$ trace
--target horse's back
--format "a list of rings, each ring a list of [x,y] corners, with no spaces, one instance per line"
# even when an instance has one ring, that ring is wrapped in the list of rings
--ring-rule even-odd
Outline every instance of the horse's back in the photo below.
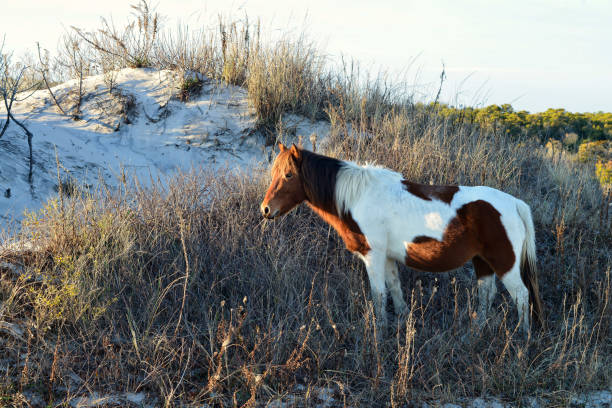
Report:
[[[355,207],[353,215],[363,231],[371,247],[386,251],[388,257],[395,259],[417,269],[432,271],[444,271],[457,268],[468,260],[493,246],[502,244],[507,247],[512,238],[503,235],[517,235],[522,227],[515,225],[519,218],[516,209],[516,198],[502,191],[487,186],[459,186],[448,203],[441,199],[416,196],[407,190],[391,186],[386,190],[381,188],[373,191],[370,197]],[[501,266],[505,269],[510,260],[506,259]]]

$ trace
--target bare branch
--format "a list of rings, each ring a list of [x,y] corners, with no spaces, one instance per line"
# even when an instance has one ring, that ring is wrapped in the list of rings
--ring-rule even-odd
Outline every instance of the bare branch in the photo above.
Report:
[[[60,51],[63,61],[61,65],[68,69],[69,74],[72,78],[77,79],[77,99],[75,105],[70,108],[72,117],[76,120],[80,118],[81,110],[81,105],[83,98],[83,81],[85,76],[89,75],[92,68],[90,48],[84,46],[84,40],[74,33],[68,32],[62,38],[62,44],[60,47]]]
[[[441,93],[444,81],[446,78],[445,65],[446,64],[442,63],[442,71],[440,75],[440,82],[438,90],[434,101],[433,106],[436,106],[438,103]]]
[[[7,73],[8,69],[7,66],[10,56],[6,56],[3,54],[4,42],[4,38],[0,47],[0,95],[4,100],[6,105],[6,91],[7,81],[6,79],[8,75]],[[10,121],[10,117],[8,113],[11,111],[7,109],[7,115],[4,124],[0,133],[0,138],[2,137],[8,127]]]
[[[29,169],[28,180],[31,184],[32,180],[33,160],[33,156],[32,141],[33,135],[25,126],[25,125],[17,120],[9,110],[8,116],[14,121],[12,122],[14,122],[23,129],[27,136],[28,145],[29,149]]]
[[[67,115],[59,103],[51,89],[49,82],[48,82],[46,73],[49,71],[48,66],[48,61],[43,62],[40,47],[40,45],[37,41],[37,47],[39,59],[41,66],[40,72],[44,81],[45,85],[55,104],[62,113],[62,114]]]
[[[7,117],[3,126],[2,130],[0,130],[0,138],[2,137],[8,127],[8,126],[10,122],[10,115],[7,114]]]
[[[11,54],[7,55],[2,54],[4,42],[0,48],[0,96],[2,97],[6,111],[6,120],[0,133],[1,138],[5,132],[11,120],[24,130],[27,136],[29,151],[29,170],[28,181],[32,182],[33,155],[32,148],[32,142],[33,134],[26,128],[24,124],[17,120],[12,113],[13,103],[17,100],[17,96],[20,91],[25,91],[20,89],[20,84],[27,67],[21,66],[16,73],[11,73]],[[35,87],[31,85],[25,92]],[[21,100],[27,99],[28,95]]]

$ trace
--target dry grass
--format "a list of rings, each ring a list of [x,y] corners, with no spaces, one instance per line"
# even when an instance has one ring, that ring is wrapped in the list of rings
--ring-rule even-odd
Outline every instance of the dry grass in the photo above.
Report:
[[[64,70],[57,75],[66,78],[75,77],[73,66],[66,62],[77,49],[81,60],[81,71],[86,70],[86,74],[100,73],[111,75],[115,70],[126,67],[148,67],[177,70],[186,78],[199,74],[220,83],[244,86],[247,90],[250,103],[258,119],[257,123],[268,144],[274,143],[275,135],[283,126],[282,117],[288,113],[300,114],[312,119],[328,119],[340,103],[344,108],[343,116],[350,115],[354,119],[366,119],[362,116],[378,118],[398,105],[409,101],[404,88],[398,88],[382,74],[372,78],[355,63],[345,63],[336,69],[330,69],[326,56],[310,41],[305,33],[294,35],[287,34],[274,39],[262,40],[260,23],[250,23],[247,17],[240,19],[219,16],[215,25],[194,29],[184,24],[170,30],[161,26],[161,19],[147,2],[141,1],[133,7],[135,12],[125,28],[119,29],[103,18],[101,29],[89,33],[77,27],[68,37],[79,46],[64,44],[60,47],[61,54],[56,59],[55,64]]]
[[[334,127],[327,151],[343,158],[375,160],[399,170],[413,180],[492,185],[519,196],[532,205],[537,228],[541,292],[547,311],[548,331],[536,333],[526,345],[515,332],[515,313],[506,296],[498,296],[488,328],[481,332],[471,323],[476,297],[471,273],[432,274],[403,270],[402,283],[412,310],[406,322],[393,326],[378,343],[364,270],[360,262],[345,251],[336,234],[304,207],[275,222],[263,222],[257,210],[268,180],[265,174],[223,176],[194,171],[144,189],[136,180],[114,192],[103,190],[61,202],[52,200],[41,213],[28,217],[18,235],[44,249],[22,256],[23,273],[2,272],[3,320],[23,329],[24,336],[2,335],[2,354],[9,363],[3,371],[5,390],[41,392],[48,401],[61,401],[88,390],[140,390],[157,397],[160,404],[260,405],[292,394],[302,406],[317,402],[316,389],[332,388],[337,404],[402,406],[411,401],[460,401],[464,398],[491,394],[519,404],[525,396],[539,396],[564,406],[572,393],[607,388],[611,379],[610,308],[610,220],[603,224],[600,202],[605,199],[592,176],[587,178],[575,162],[548,156],[533,145],[506,142],[466,129],[449,129],[432,119],[423,129],[423,119],[404,112],[373,121],[369,138],[344,129],[359,129],[359,122]]]
[[[405,406],[416,401],[450,402],[490,394],[520,405],[525,396],[539,396],[558,406],[568,405],[571,394],[609,387],[612,378],[611,309],[610,303],[612,256],[608,193],[602,192],[590,169],[561,155],[548,155],[533,142],[503,140],[469,125],[448,124],[428,110],[413,110],[409,95],[380,78],[367,82],[354,66],[332,75],[326,69],[322,55],[303,38],[268,44],[259,40],[259,26],[221,21],[215,32],[180,30],[171,35],[156,28],[151,40],[121,51],[116,62],[100,49],[84,55],[105,55],[105,66],[117,68],[135,56],[147,65],[203,74],[216,80],[245,85],[262,127],[273,133],[287,112],[329,119],[333,127],[324,151],[345,160],[374,161],[402,172],[407,178],[423,182],[491,185],[518,196],[531,205],[536,225],[541,289],[549,327],[525,344],[517,334],[514,308],[503,293],[496,298],[489,325],[481,332],[472,324],[476,290],[469,266],[453,274],[429,274],[402,269],[402,285],[412,311],[405,322],[393,325],[379,343],[363,265],[346,251],[334,231],[303,207],[276,222],[263,222],[257,209],[268,180],[262,168],[251,174],[193,172],[143,185],[128,177],[119,188],[59,195],[40,212],[27,217],[20,230],[6,239],[32,242],[35,249],[0,254],[0,260],[20,267],[0,263],[0,398],[17,406],[32,392],[54,406],[88,392],[144,391],[161,405],[263,406],[277,398],[301,407],[318,404],[317,390],[330,387],[338,406]],[[108,41],[99,33],[87,38]]]

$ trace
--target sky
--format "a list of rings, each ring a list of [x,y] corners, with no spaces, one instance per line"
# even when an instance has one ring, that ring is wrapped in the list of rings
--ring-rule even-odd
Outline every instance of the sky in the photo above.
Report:
[[[260,20],[265,31],[271,33],[306,33],[325,53],[331,61],[354,59],[371,72],[385,71],[391,81],[406,82],[412,86],[418,98],[430,101],[436,94],[443,65],[446,73],[441,100],[457,105],[482,105],[511,103],[515,109],[536,112],[556,107],[579,112],[612,111],[612,0],[381,0],[158,0],[151,2],[165,18],[165,27],[172,28],[181,22],[193,27],[214,24],[218,15],[248,16],[250,21]],[[60,35],[72,25],[91,31],[99,26],[100,17],[112,18],[118,25],[128,20],[133,1],[107,0],[99,2],[77,0],[0,0],[5,3],[0,16],[0,35],[5,35],[5,51],[12,50],[17,56],[34,49],[37,40],[46,48],[55,50]]]

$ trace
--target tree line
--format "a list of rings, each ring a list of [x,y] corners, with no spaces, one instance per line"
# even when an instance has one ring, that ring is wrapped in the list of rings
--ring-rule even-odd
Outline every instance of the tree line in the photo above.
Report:
[[[491,131],[499,135],[536,137],[544,143],[550,139],[560,140],[568,147],[577,146],[584,141],[591,141],[612,140],[612,113],[602,111],[590,113],[569,112],[564,109],[556,109],[550,108],[543,112],[533,113],[524,110],[516,111],[510,104],[492,105],[480,108],[474,107],[464,107],[460,108],[438,103],[438,104],[421,105],[416,108],[433,109],[440,115],[453,123],[469,123],[477,125],[484,130]]]

